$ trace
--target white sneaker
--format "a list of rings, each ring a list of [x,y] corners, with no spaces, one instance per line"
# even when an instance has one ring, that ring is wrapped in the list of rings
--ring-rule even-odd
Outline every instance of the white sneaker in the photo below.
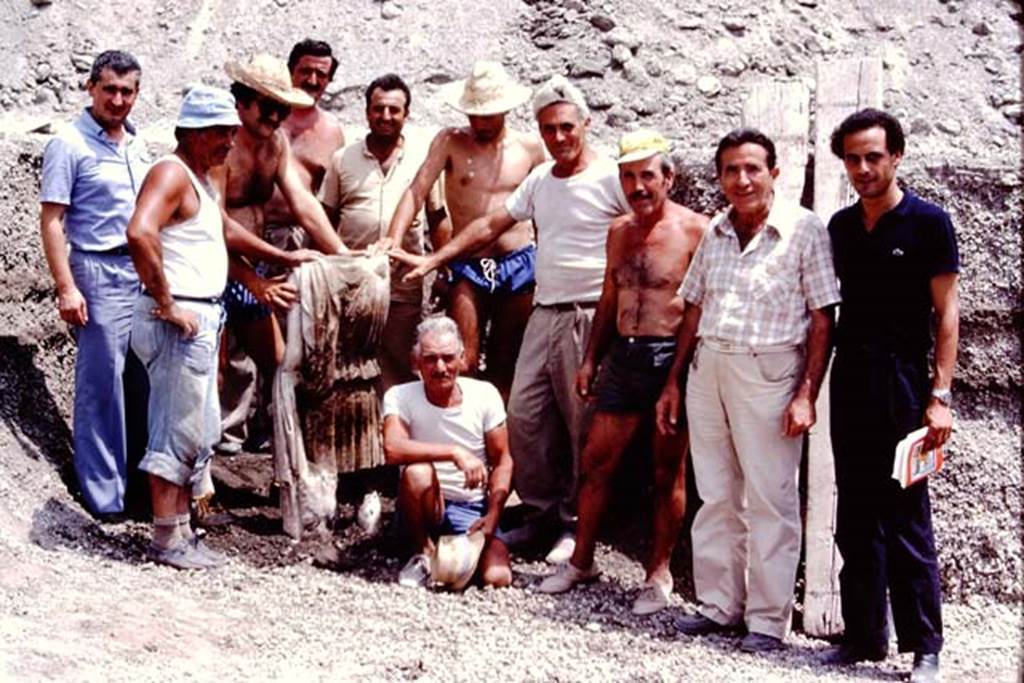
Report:
[[[554,574],[548,576],[538,586],[539,591],[546,594],[557,594],[567,592],[576,585],[591,582],[597,579],[600,574],[595,562],[587,570],[581,570],[567,561],[559,566]]]
[[[413,556],[407,563],[399,573],[398,582],[401,586],[413,588],[418,588],[425,587],[428,579],[431,573],[431,562],[429,557],[425,554],[420,553]]]
[[[654,581],[649,581],[644,584],[633,603],[631,610],[634,615],[643,616],[649,615],[659,611],[668,606],[669,598],[672,589],[672,585],[666,586]]]
[[[567,563],[574,552],[576,545],[576,539],[574,534],[570,532],[563,532],[544,559],[548,564],[560,564]]]
[[[371,536],[375,535],[379,529],[381,517],[382,506],[379,494],[375,490],[365,494],[359,508],[357,515],[357,523],[367,536]]]

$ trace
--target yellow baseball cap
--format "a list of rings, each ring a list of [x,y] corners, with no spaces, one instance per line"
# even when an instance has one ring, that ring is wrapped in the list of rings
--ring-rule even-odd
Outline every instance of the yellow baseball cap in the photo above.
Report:
[[[652,129],[642,129],[621,135],[619,142],[618,164],[642,160],[659,153],[668,153],[670,146],[668,140],[660,133]]]

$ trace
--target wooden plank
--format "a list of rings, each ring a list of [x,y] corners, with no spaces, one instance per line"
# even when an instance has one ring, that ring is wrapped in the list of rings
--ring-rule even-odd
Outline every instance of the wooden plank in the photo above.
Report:
[[[822,637],[835,635],[843,631],[838,573],[843,565],[834,540],[836,524],[836,492],[834,466],[829,433],[829,393],[827,376],[816,404],[817,422],[809,435],[808,458],[808,493],[805,538],[806,556],[805,565],[804,630],[807,634]],[[867,58],[818,63],[815,117],[814,178],[814,211],[827,223],[835,211],[853,202],[856,197],[849,184],[843,166],[830,150],[830,133],[846,116],[861,108],[882,106],[883,70],[880,58]]]
[[[797,80],[763,81],[755,83],[744,103],[743,120],[745,126],[757,128],[773,140],[776,146],[777,162],[780,172],[775,184],[775,195],[799,204],[803,193],[806,169],[808,161],[810,124],[810,94],[806,84]]]

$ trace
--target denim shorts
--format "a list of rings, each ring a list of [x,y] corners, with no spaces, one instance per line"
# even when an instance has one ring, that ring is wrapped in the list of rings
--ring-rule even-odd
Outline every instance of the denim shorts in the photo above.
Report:
[[[470,502],[446,500],[444,502],[444,512],[439,531],[442,535],[466,533],[472,525],[486,513],[487,505],[486,499]],[[500,540],[504,540],[502,531],[496,527],[494,536]]]
[[[151,313],[156,304],[150,296],[142,295],[136,301],[133,312],[131,339],[132,349],[146,367],[151,388],[148,409],[148,440],[146,453],[140,465],[140,469],[179,486],[191,485],[208,463],[220,434],[220,411],[217,387],[218,348],[224,315],[220,303],[177,301],[178,307],[192,312],[198,320],[198,332],[194,337],[185,338],[177,326],[153,317]]]
[[[674,337],[617,337],[603,362],[598,388],[597,410],[612,413],[626,413],[645,412],[653,409],[664,386],[675,355],[676,341]]]

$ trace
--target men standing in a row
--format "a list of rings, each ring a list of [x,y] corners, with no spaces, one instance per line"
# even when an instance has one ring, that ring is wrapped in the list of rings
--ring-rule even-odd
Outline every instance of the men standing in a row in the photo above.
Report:
[[[418,259],[393,251],[394,257],[419,264],[408,276],[417,278],[457,257],[472,253],[519,223],[533,219],[537,231],[536,292],[516,366],[509,402],[509,432],[514,463],[513,486],[532,514],[517,542],[531,536],[533,531],[554,528],[557,540],[545,559],[554,564],[568,560],[575,547],[576,484],[587,409],[574,388],[604,277],[606,236],[612,221],[629,210],[614,161],[598,154],[588,143],[589,112],[582,93],[562,76],[555,76],[537,90],[532,103],[540,134],[553,160],[536,167],[506,200],[504,206],[468,224],[457,237],[427,259]]]
[[[927,480],[903,489],[890,477],[896,442],[923,425],[927,427],[926,450],[943,445],[951,432],[951,386],[957,351],[959,317],[957,287],[959,256],[953,227],[946,211],[897,186],[896,173],[906,145],[899,121],[884,112],[868,109],[849,116],[832,134],[832,150],[842,161],[860,201],[834,215],[829,225],[843,300],[836,337],[837,352],[831,380],[831,430],[838,494],[836,539],[843,558],[840,582],[845,633],[843,645],[828,654],[827,661],[837,664],[884,659],[888,649],[886,598],[888,590],[900,652],[915,652],[911,681],[937,681],[942,644],[941,597]],[[928,355],[932,347],[930,328],[933,310],[936,318],[935,368],[929,378]]]
[[[633,212],[613,222],[608,234],[606,273],[592,331],[576,381],[576,390],[584,400],[596,399],[596,411],[582,455],[579,492],[577,545],[571,559],[539,585],[542,592],[559,593],[598,576],[594,556],[599,522],[605,510],[610,484],[624,453],[645,420],[652,413],[675,355],[677,330],[682,317],[683,303],[677,292],[707,225],[708,219],[668,199],[675,177],[666,139],[654,131],[642,130],[622,136],[619,146],[619,177]],[[685,427],[670,433],[653,436],[654,492],[654,534],[645,582],[632,607],[633,614],[647,615],[666,607],[674,584],[669,563],[685,514],[685,463],[687,435]],[[594,379],[601,369],[594,397]]]
[[[293,108],[280,127],[289,144],[293,160],[292,167],[303,187],[315,194],[318,190],[331,155],[345,143],[340,123],[317,105],[339,66],[328,43],[306,39],[296,44],[289,55],[288,66],[292,85],[310,96],[315,104],[311,107]],[[217,450],[230,454],[239,452],[249,433],[248,421],[257,384],[254,364],[233,333],[226,334],[225,364],[221,392],[222,420],[222,438]],[[274,246],[289,252],[309,245],[309,234],[297,218],[280,186],[275,182],[271,189],[272,195],[264,207],[264,231],[261,236]],[[266,309],[253,306],[249,309],[262,315]],[[254,440],[259,441],[259,435],[253,434]]]
[[[148,446],[139,468],[149,474],[155,528],[149,554],[154,561],[181,569],[207,569],[222,565],[227,558],[207,546],[191,532],[189,508],[192,487],[203,474],[219,434],[219,407],[217,397],[217,357],[223,315],[220,300],[229,270],[222,210],[217,198],[225,191],[221,180],[209,178],[210,170],[224,163],[239,124],[234,99],[226,90],[198,85],[184,97],[175,129],[176,151],[156,162],[146,177],[128,229],[128,243],[145,292],[135,300],[132,322],[132,346],[146,367],[151,386],[148,416]]]
[[[531,90],[514,82],[499,63],[482,61],[475,64],[471,76],[448,89],[448,104],[468,116],[469,127],[442,129],[433,140],[426,160],[397,208],[388,235],[390,245],[399,243],[443,171],[444,175],[444,196],[454,236],[474,220],[498,209],[532,169],[544,161],[543,147],[537,138],[505,128],[505,113],[529,100]],[[449,314],[457,323],[465,343],[465,361],[470,375],[478,372],[481,351],[487,356],[484,378],[495,384],[507,402],[519,348],[533,301],[535,252],[532,224],[524,220],[472,255],[450,263]]]
[[[72,326],[77,342],[73,428],[75,468],[87,508],[100,517],[123,512],[130,469],[140,456],[144,438],[146,374],[129,347],[132,307],[141,287],[128,250],[126,232],[137,194],[149,163],[145,147],[128,118],[139,91],[141,69],[135,58],[123,51],[107,51],[96,57],[86,86],[92,101],[76,122],[49,141],[43,156],[40,219],[44,253],[57,288],[59,317]]]
[[[692,354],[685,391],[686,418],[689,424],[695,483],[703,503],[692,526],[694,584],[700,612],[677,621],[677,629],[691,635],[747,628],[741,647],[744,651],[759,652],[781,648],[790,623],[801,544],[798,474],[804,433],[815,421],[814,403],[826,368],[834,305],[839,299],[828,234],[813,213],[773,195],[773,182],[778,173],[774,143],[757,130],[739,129],[723,137],[714,156],[720,184],[730,207],[713,218],[703,244],[695,256],[680,291],[686,303],[676,358],[658,406],[659,430],[668,433],[680,426],[681,371]]]
[[[347,245],[354,249],[365,249],[385,238],[397,206],[427,154],[428,142],[422,132],[406,134],[405,127],[411,102],[410,90],[404,81],[396,74],[386,74],[370,83],[365,93],[368,134],[335,153],[329,163],[318,197],[332,222]],[[391,275],[391,300],[379,355],[381,366],[383,391],[398,383],[414,381],[409,351],[414,345],[417,326],[422,319],[423,285],[419,280],[411,282],[401,280],[406,269],[394,265]],[[423,254],[423,212],[417,212],[402,242],[403,249],[415,254]],[[432,193],[425,212],[427,221],[440,220],[444,208],[438,187]]]

